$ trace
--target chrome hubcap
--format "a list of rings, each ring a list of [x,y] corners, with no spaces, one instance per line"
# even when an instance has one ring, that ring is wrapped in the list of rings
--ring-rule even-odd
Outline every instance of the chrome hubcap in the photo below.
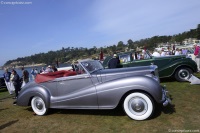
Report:
[[[129,109],[133,114],[138,115],[142,115],[146,113],[148,107],[146,101],[143,99],[139,97],[135,97],[137,98],[132,98],[129,102]]]
[[[131,106],[134,111],[139,112],[143,111],[144,109],[144,104],[141,100],[137,99],[136,99],[132,101]]]
[[[184,69],[182,69],[178,72],[178,76],[182,79],[188,79],[190,74],[188,70]]]
[[[42,110],[43,108],[43,101],[42,103],[41,99],[36,99],[35,102],[36,107],[38,110]]]

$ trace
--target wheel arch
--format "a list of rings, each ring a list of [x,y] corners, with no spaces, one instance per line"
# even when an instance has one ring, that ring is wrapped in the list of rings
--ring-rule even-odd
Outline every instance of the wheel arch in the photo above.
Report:
[[[191,69],[194,74],[195,71],[191,66],[187,65],[180,65],[176,67],[172,75],[173,76],[175,76],[177,70],[181,68],[185,68],[183,67]]]
[[[21,91],[17,99],[17,105],[24,106],[29,106],[31,105],[31,101],[34,96],[38,96],[42,98],[44,101],[47,109],[48,108],[50,107],[50,98],[51,96],[49,91],[47,91],[49,90],[45,88],[40,86],[34,86],[36,87],[29,88]]]
[[[37,96],[43,99],[47,108],[51,107],[50,106],[50,98],[47,98],[45,95],[47,94],[43,94],[39,92],[35,93],[33,93],[32,96],[30,96],[28,104],[29,107],[31,104],[31,100],[36,96]]]
[[[129,94],[139,92],[140,93],[147,94],[149,97],[150,95],[150,97],[153,101],[153,103],[154,105],[158,103],[152,95],[153,94],[151,94],[148,92],[144,90],[138,89],[133,89],[135,90],[131,90],[125,93],[121,98],[117,106],[117,107],[122,106],[125,99]]]

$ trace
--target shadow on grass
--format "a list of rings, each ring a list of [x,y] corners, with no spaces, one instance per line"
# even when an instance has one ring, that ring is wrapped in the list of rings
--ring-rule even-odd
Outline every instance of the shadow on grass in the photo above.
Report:
[[[9,108],[2,108],[4,109],[0,109],[0,112],[4,110],[7,110]]]
[[[49,109],[48,113],[47,114],[47,115],[58,114],[70,114],[74,115],[72,114],[85,115],[103,115],[107,116],[105,115],[110,116],[124,116],[126,115],[123,110],[122,108],[118,107],[117,108],[108,110],[104,110],[92,109]],[[26,110],[33,112],[32,108],[30,107],[25,109]]]
[[[151,118],[153,119],[161,115],[161,111],[162,112],[165,114],[172,114],[176,112],[175,105],[173,104],[169,104],[165,107],[160,104],[156,106],[155,115]],[[170,100],[174,100],[173,99],[172,95],[169,95]]]
[[[1,130],[14,124],[20,120],[13,120],[15,121],[11,121],[2,125],[0,125],[0,130]]]
[[[68,114],[75,115],[88,115],[105,116],[126,116],[126,114],[123,109],[122,107],[118,106],[118,107],[114,109],[106,110],[90,109],[92,110],[86,109],[49,109],[48,113],[47,114],[47,115],[60,114],[66,114],[70,115]],[[175,105],[169,105],[165,107],[162,107],[161,105],[157,105],[153,115],[149,120],[154,119],[160,116],[162,112],[165,114],[172,114],[176,112],[175,107]],[[31,107],[24,109],[27,110],[31,112],[33,112],[32,108]]]
[[[160,106],[157,107],[154,113],[154,115],[149,119],[154,119],[160,116],[162,112],[165,114],[172,114],[176,112],[175,107],[175,105],[167,105],[166,107]]]
[[[14,96],[12,95],[9,94],[9,95],[4,96],[6,97],[0,98],[1,102],[0,100],[1,103],[3,101],[1,100],[9,99],[7,98],[12,98]]]
[[[3,92],[9,91],[5,88],[0,88],[0,93]]]
[[[160,81],[161,83],[166,82],[173,82],[177,81],[173,78],[161,78]]]

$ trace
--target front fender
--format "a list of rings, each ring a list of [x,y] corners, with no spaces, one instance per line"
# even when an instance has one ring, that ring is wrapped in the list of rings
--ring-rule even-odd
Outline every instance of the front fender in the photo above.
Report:
[[[98,99],[99,108],[102,109],[108,109],[114,108],[116,107],[123,96],[124,95],[128,92],[133,91],[141,91],[146,92],[151,95],[154,100],[159,103],[161,102],[162,98],[162,89],[160,85],[157,81],[152,78],[145,76],[136,76],[132,77],[128,77],[110,81],[106,82],[103,83],[96,86]]]
[[[22,106],[29,106],[30,101],[32,97],[37,96],[41,97],[44,101],[47,108],[51,107],[50,106],[50,98],[51,96],[48,90],[45,88],[41,86],[33,86],[35,87],[26,88],[21,90],[17,98],[17,105]]]
[[[192,60],[188,58],[183,59],[185,60],[182,59],[176,60],[172,62],[171,62],[167,65],[162,68],[159,68],[159,75],[161,78],[165,77],[169,77],[173,75],[175,73],[176,69],[182,66],[188,67],[189,68],[194,72],[198,71],[197,70],[197,64]]]

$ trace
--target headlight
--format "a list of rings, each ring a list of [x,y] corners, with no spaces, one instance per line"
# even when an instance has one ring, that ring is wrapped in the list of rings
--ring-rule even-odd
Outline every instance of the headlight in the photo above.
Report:
[[[157,81],[159,84],[160,82],[160,81],[159,77],[154,75],[155,74],[146,74],[148,75],[144,75],[150,77]]]

